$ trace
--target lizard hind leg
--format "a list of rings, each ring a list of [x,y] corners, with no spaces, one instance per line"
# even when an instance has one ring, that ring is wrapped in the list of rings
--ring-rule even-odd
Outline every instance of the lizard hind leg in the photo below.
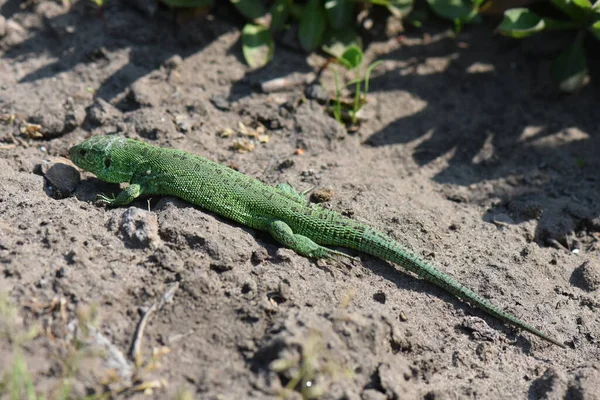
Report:
[[[268,229],[269,233],[281,244],[293,250],[297,253],[303,256],[316,259],[327,258],[335,258],[335,256],[346,257],[354,260],[354,258],[344,253],[319,245],[311,239],[307,237],[293,232],[290,226],[283,221],[279,220],[274,220],[269,224]]]
[[[277,189],[284,193],[295,201],[304,205],[308,202],[305,196],[309,192],[313,189],[312,187],[301,193],[299,193],[288,183],[281,183],[276,185],[276,189]]]

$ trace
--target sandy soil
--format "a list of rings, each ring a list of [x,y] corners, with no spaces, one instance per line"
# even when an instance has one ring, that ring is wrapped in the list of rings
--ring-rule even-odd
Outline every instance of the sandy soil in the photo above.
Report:
[[[23,359],[38,393],[54,399],[65,389],[73,399],[88,395],[137,396],[151,386],[154,398],[253,399],[317,397],[325,399],[446,399],[463,398],[600,399],[600,141],[597,85],[567,97],[554,91],[549,72],[556,43],[541,38],[520,42],[491,37],[490,26],[471,27],[454,39],[442,31],[407,33],[399,39],[380,35],[368,47],[367,58],[384,60],[372,79],[366,120],[357,133],[349,133],[325,112],[317,100],[303,98],[304,86],[263,94],[259,85],[273,78],[309,74],[326,62],[319,56],[306,57],[291,44],[278,46],[274,62],[261,71],[249,71],[241,58],[239,27],[220,16],[179,26],[167,10],[144,7],[145,1],[110,2],[101,14],[76,1],[69,10],[57,2],[0,0],[0,271],[0,311],[0,374],[13,377],[17,361]],[[334,195],[325,205],[373,225],[493,302],[565,342],[566,351],[511,328],[394,266],[365,255],[350,265],[310,261],[278,245],[272,238],[168,197],[139,200],[130,208],[106,209],[93,201],[98,193],[118,193],[118,186],[105,184],[64,164],[68,149],[91,134],[114,133],[196,153],[231,166],[271,184],[288,182],[298,189],[331,189]],[[269,140],[242,154],[234,147],[248,138],[222,133],[227,127],[237,131],[241,122],[250,129],[264,124]],[[139,347],[133,343],[141,320],[145,323]],[[322,76],[325,88],[333,88],[331,69]],[[130,354],[139,349],[137,365]]]

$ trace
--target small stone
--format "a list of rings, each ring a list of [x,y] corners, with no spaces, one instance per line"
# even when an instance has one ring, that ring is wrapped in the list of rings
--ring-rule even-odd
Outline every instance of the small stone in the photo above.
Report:
[[[306,87],[305,92],[305,96],[309,99],[313,99],[317,101],[322,104],[326,103],[329,99],[329,95],[326,89],[322,85],[318,84],[314,84]]]
[[[59,137],[66,132],[66,127],[65,123],[66,117],[66,110],[60,103],[56,102],[53,103],[41,104],[39,108],[28,117],[27,121],[29,125],[39,125],[39,130],[41,133],[43,138],[48,139]]]
[[[515,224],[514,220],[507,214],[503,213],[499,213],[495,215],[492,218],[493,223],[497,225],[498,226],[504,226],[511,225]]]
[[[386,394],[379,391],[375,389],[367,389],[362,392],[361,397],[362,400],[386,400],[389,398]]]
[[[5,24],[4,31],[5,31],[3,40],[3,44],[6,48],[10,48],[24,42],[28,34],[28,30],[26,29],[13,19],[8,19]]]
[[[208,115],[208,108],[206,103],[199,99],[197,99],[191,103],[186,105],[186,110],[188,113],[202,117]]]
[[[122,114],[118,109],[106,101],[98,97],[95,102],[87,109],[87,116],[89,121],[94,124],[99,125],[103,125],[111,121],[116,120],[120,118]]]
[[[216,108],[222,111],[228,111],[232,108],[230,104],[224,96],[218,95],[215,95],[211,96],[210,101],[215,107]]]
[[[183,62],[183,61],[182,57],[178,55],[175,55],[166,60],[164,64],[166,68],[171,69],[175,69],[179,67]]]
[[[251,260],[254,265],[257,265],[261,263],[269,258],[269,255],[266,249],[261,247],[262,248],[257,249],[252,252]]]
[[[282,247],[279,247],[273,260],[273,262],[276,264],[284,262],[290,262],[295,254],[293,250]]]
[[[184,133],[188,132],[192,130],[194,126],[194,124],[190,117],[185,114],[177,114],[174,119],[178,129],[180,132]]]
[[[291,167],[295,164],[295,161],[292,159],[286,159],[278,165],[277,170],[280,171],[287,169]]]
[[[467,316],[461,321],[461,326],[471,331],[474,338],[478,340],[483,340],[496,341],[498,338],[498,332],[494,330],[482,319],[477,317],[471,316]]]
[[[285,301],[286,300],[290,300],[292,297],[292,289],[290,283],[286,280],[282,281],[280,281],[278,285],[278,293],[281,298]]]
[[[41,171],[49,185],[48,189],[50,190],[53,198],[58,199],[69,197],[71,194],[79,184],[80,180],[80,174],[78,170],[71,165],[70,161],[64,158],[53,158],[51,159],[43,160],[40,166]]]
[[[600,264],[591,262],[592,261],[587,261],[574,270],[571,277],[571,283],[576,286],[588,292],[594,291],[600,289]]]
[[[327,188],[321,188],[323,189],[318,189],[312,192],[310,197],[311,201],[315,202],[316,203],[323,203],[329,201],[333,197],[334,193],[335,192],[331,189]]]
[[[0,38],[5,36],[7,31],[6,26],[6,20],[4,16],[0,15]]]
[[[216,272],[221,273],[225,272],[230,271],[235,267],[230,259],[226,259],[224,260],[216,260],[210,263],[210,268]]]
[[[144,247],[156,248],[160,247],[161,241],[158,232],[158,223],[156,214],[148,211],[133,207],[131,207],[123,213],[120,223],[119,228],[126,243],[132,247],[139,248],[146,248]]]

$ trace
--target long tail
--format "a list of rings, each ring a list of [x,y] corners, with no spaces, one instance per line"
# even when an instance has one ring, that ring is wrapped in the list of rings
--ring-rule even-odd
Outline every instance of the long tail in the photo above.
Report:
[[[405,250],[394,240],[380,232],[367,228],[363,233],[358,250],[399,265],[405,269],[413,272],[419,276],[444,289],[461,299],[497,318],[529,332],[543,339],[560,347],[565,348],[564,344],[519,319],[513,315],[500,309],[471,290],[465,287],[449,276],[444,274],[431,265]]]

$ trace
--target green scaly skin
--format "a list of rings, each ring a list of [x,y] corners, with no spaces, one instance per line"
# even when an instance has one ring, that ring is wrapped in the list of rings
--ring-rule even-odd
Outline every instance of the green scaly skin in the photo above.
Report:
[[[94,174],[103,181],[114,183],[130,183],[114,200],[101,194],[100,199],[110,206],[122,206],[130,203],[141,195],[171,195],[255,229],[269,232],[277,241],[301,255],[316,259],[347,255],[324,246],[338,246],[357,250],[399,265],[501,320],[534,334],[545,340],[561,347],[566,346],[549,336],[497,307],[419,258],[408,252],[389,236],[368,226],[345,217],[334,211],[324,209],[317,205],[308,203],[306,199],[287,184],[281,184],[276,187],[269,186],[253,178],[202,157],[178,150],[162,148],[114,135],[92,137],[70,149],[70,155],[73,162],[81,168]]]

